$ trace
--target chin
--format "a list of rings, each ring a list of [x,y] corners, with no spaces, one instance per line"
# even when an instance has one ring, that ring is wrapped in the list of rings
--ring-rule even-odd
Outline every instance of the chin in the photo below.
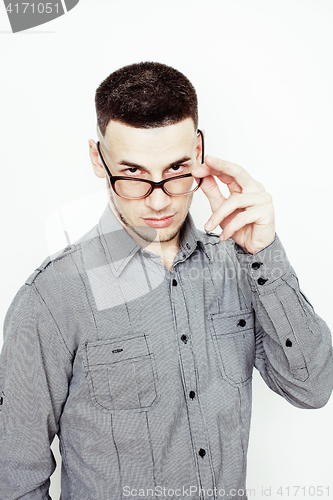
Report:
[[[150,227],[140,226],[130,226],[126,226],[133,231],[141,238],[145,241],[151,243],[164,243],[172,241],[179,233],[181,227],[173,229],[169,229],[168,231],[164,230],[157,230]]]

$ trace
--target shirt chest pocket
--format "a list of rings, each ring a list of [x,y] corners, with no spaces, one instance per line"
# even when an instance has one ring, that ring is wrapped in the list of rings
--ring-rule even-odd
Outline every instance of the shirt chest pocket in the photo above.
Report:
[[[223,377],[233,385],[243,385],[251,380],[255,356],[254,316],[253,311],[247,310],[240,313],[231,315],[223,314],[214,314],[210,315],[213,340],[220,363],[221,372]]]
[[[157,398],[157,379],[153,356],[150,351],[145,335],[123,339],[104,340],[85,344],[83,357],[86,377],[89,387],[91,398],[94,404],[101,409],[110,411],[123,410],[134,410],[143,411],[149,408]]]

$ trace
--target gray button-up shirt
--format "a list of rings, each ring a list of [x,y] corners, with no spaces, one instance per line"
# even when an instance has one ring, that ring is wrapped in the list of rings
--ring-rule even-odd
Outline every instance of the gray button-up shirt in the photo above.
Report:
[[[215,235],[198,232],[189,215],[181,232],[180,247],[170,272],[161,262],[159,257],[138,246],[107,208],[97,226],[76,244],[43,263],[31,276],[17,294],[6,317],[4,341],[0,367],[0,500],[48,499],[49,478],[56,465],[49,447],[56,433],[59,437],[62,460],[62,500],[118,500],[128,498],[189,498],[244,499],[247,452],[251,409],[251,378],[254,364],[269,387],[296,406],[304,408],[320,407],[326,403],[332,390],[332,361],[330,332],[299,289],[298,280],[277,237],[272,244],[254,255],[247,255],[231,240],[223,242]]]

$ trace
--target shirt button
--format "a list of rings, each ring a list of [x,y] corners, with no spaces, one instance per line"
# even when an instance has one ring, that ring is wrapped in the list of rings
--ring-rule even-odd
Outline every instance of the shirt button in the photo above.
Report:
[[[177,286],[177,280],[175,279],[172,280],[172,285],[175,286]]]
[[[194,391],[190,391],[189,396],[192,400],[195,398],[195,392]]]
[[[256,262],[252,264],[252,268],[255,270],[258,270],[260,267],[262,263]]]
[[[188,338],[184,333],[181,337],[182,342],[186,344],[188,340]]]
[[[201,448],[198,453],[200,457],[204,458],[203,457],[205,456],[206,452],[205,450]]]
[[[286,341],[285,345],[288,347],[291,347],[292,345],[292,343],[290,339],[288,338]]]
[[[269,279],[259,278],[257,281],[259,285],[264,285],[268,280]]]
[[[148,251],[143,251],[142,254],[143,257],[148,258],[150,257],[150,253],[146,252]]]
[[[239,319],[238,326],[244,327],[246,324],[246,320],[242,319],[240,321]]]

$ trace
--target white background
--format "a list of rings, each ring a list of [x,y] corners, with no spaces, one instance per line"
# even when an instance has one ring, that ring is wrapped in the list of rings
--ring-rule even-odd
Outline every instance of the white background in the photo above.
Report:
[[[0,5],[1,208],[1,321],[18,288],[47,255],[59,246],[66,245],[61,227],[64,223],[72,241],[97,221],[106,201],[103,182],[94,177],[88,157],[88,138],[95,138],[94,90],[107,75],[123,65],[144,60],[159,61],[173,66],[186,74],[197,88],[200,107],[200,125],[206,132],[207,152],[242,165],[272,193],[276,208],[277,231],[298,274],[303,289],[321,316],[333,327],[331,250],[332,242],[333,70],[333,1],[327,0],[171,0],[167,2],[152,0],[82,0],[73,10],[56,20],[23,33],[12,34],[4,7]],[[256,490],[255,498],[315,498],[302,489],[296,497],[292,485],[329,487],[333,497],[332,466],[332,400],[321,410],[301,410],[293,407],[269,390],[256,373],[254,380],[254,399],[247,486]],[[210,214],[204,195],[196,194],[193,210],[198,226],[202,227]],[[50,493],[54,500],[59,498],[59,472],[55,472]],[[284,497],[276,493],[279,485],[283,487]]]

